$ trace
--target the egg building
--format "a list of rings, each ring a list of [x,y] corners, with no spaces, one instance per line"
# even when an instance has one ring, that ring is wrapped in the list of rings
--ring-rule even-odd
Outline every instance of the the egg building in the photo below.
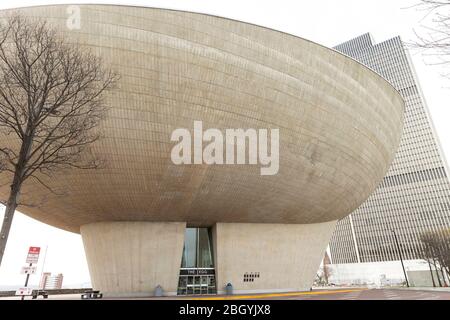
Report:
[[[231,283],[236,293],[297,291],[310,288],[337,221],[355,210],[375,189],[387,171],[399,144],[403,124],[404,103],[397,91],[378,74],[343,54],[299,37],[247,23],[203,14],[150,8],[104,5],[80,5],[80,28],[68,28],[67,21],[74,10],[66,5],[19,8],[21,15],[46,19],[61,31],[65,39],[97,54],[121,75],[117,88],[106,97],[109,108],[107,117],[100,126],[104,137],[92,146],[95,153],[107,159],[107,167],[97,170],[68,170],[55,173],[46,183],[55,189],[64,191],[64,197],[50,193],[32,180],[24,186],[23,199],[31,201],[46,198],[39,207],[18,207],[24,214],[59,228],[82,235],[93,287],[106,295],[127,296],[152,295],[159,284],[167,295],[223,293],[226,284]],[[176,128],[192,129],[194,121],[202,121],[203,127],[224,130],[230,128],[279,129],[279,171],[273,175],[260,175],[260,166],[245,164],[174,164],[170,157],[174,143],[170,138]],[[5,198],[10,190],[5,186],[0,189],[0,196]],[[10,178],[3,172],[0,178],[2,185]],[[0,143],[9,137],[0,134]]]

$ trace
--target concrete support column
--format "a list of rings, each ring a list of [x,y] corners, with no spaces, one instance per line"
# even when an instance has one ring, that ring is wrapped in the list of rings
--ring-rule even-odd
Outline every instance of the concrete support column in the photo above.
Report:
[[[84,245],[93,288],[101,291],[107,296],[153,296],[156,285],[161,285],[166,295],[176,295],[184,240],[184,235],[186,223],[120,222],[101,222],[81,226],[81,233]]]
[[[242,223],[217,223],[213,229],[213,240],[215,260],[217,290],[219,294],[224,292],[224,288],[227,283],[232,283],[235,293],[282,292],[309,290],[320,265],[335,226],[336,221],[326,222],[327,223],[309,224],[264,224]]]

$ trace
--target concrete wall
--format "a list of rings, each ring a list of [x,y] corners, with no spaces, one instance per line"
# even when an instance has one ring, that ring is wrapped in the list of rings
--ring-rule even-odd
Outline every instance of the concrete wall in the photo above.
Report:
[[[446,283],[445,282],[444,278],[441,272],[436,272],[436,270],[433,270],[433,278],[432,279],[430,270],[416,270],[414,271],[407,271],[407,274],[410,286],[415,287],[433,287],[433,281],[434,280],[435,286],[439,286],[439,283],[438,276],[442,284]]]
[[[176,294],[184,240],[185,223],[119,222],[104,222],[81,226],[81,233],[87,258],[93,289],[100,290],[107,296],[150,296],[154,294],[154,290],[157,285],[161,285],[168,296]]]
[[[400,261],[385,261],[381,262],[356,263],[344,264],[331,264],[327,266],[330,272],[329,282],[338,285],[374,285],[378,286],[395,285],[399,285],[405,282],[405,278]],[[429,271],[428,264],[422,260],[405,260],[404,263],[406,272],[415,271]]]
[[[216,272],[216,280],[218,293],[223,293],[225,285],[229,282],[233,285],[235,293],[267,292],[280,292],[308,290],[311,286],[324,254],[326,246],[330,238],[336,222],[300,225],[289,224],[251,224],[217,223],[213,229],[213,238]],[[260,274],[253,281],[244,282],[244,273],[251,274]]]

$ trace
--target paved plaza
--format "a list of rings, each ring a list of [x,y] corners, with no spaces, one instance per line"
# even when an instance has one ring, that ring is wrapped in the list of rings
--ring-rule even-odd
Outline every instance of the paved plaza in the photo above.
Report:
[[[140,300],[153,300],[157,299],[164,300],[251,300],[450,300],[450,290],[426,290],[404,289],[376,289],[359,288],[355,289],[344,289],[322,290],[316,290],[304,292],[276,293],[270,294],[237,295],[229,296],[214,295],[206,296],[186,296],[154,298],[136,298]],[[48,300],[77,300],[81,299],[81,294],[67,294],[65,295],[49,295]],[[0,300],[17,300],[21,297],[5,297]],[[37,300],[44,300],[41,296]],[[102,300],[109,300],[107,297]],[[26,300],[32,299],[27,297]]]

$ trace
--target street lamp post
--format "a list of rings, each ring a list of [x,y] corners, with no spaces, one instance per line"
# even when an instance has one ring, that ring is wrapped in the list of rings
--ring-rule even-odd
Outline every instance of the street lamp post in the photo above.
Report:
[[[393,233],[395,242],[396,244],[397,249],[401,263],[404,275],[406,282],[407,287],[409,287],[409,283],[407,275],[405,269],[404,265],[401,251],[400,246],[395,232],[392,228],[391,231]]]

